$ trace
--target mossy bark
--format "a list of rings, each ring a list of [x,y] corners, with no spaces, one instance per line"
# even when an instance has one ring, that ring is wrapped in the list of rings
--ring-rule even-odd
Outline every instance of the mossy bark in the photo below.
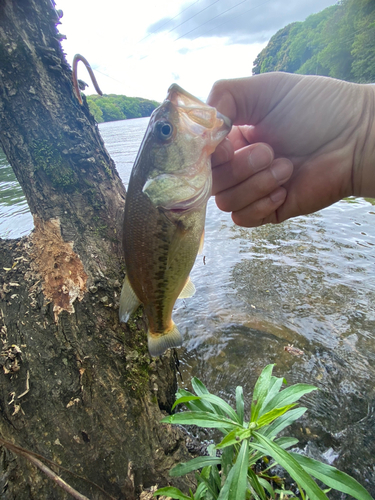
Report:
[[[70,68],[63,55],[56,26],[59,18],[50,0],[0,0],[0,143],[23,189],[35,221],[35,230],[30,237],[0,242],[0,437],[43,456],[97,484],[115,499],[137,498],[142,489],[156,484],[165,485],[169,482],[168,471],[176,462],[188,458],[182,435],[177,429],[159,424],[163,410],[170,410],[176,387],[175,363],[171,353],[159,359],[149,358],[142,314],[137,315],[130,327],[118,323],[118,302],[121,283],[124,276],[121,237],[125,190],[85,102],[82,107],[73,93]],[[26,460],[3,447],[0,465],[0,497],[6,499],[60,499],[69,497]],[[103,492],[85,480],[61,472],[66,481],[91,499],[106,498]],[[175,484],[186,490],[187,480],[176,480]]]

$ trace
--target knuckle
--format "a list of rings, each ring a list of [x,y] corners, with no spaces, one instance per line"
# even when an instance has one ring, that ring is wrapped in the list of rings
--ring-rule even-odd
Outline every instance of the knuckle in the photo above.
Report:
[[[212,93],[220,92],[221,93],[224,87],[225,88],[227,83],[227,80],[223,79],[220,79],[215,82],[212,87]]]

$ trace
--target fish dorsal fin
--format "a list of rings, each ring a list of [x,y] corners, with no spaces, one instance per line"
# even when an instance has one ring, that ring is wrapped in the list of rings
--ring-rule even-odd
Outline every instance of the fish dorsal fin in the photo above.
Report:
[[[204,228],[203,230],[200,241],[198,252],[198,254],[202,254],[203,250],[204,242],[205,232]]]
[[[120,321],[126,323],[129,319],[131,315],[138,307],[141,303],[134,291],[126,275],[123,285],[120,298],[119,313],[119,317]]]
[[[189,276],[179,296],[178,297],[179,299],[188,298],[194,295],[196,291],[195,287],[190,278]]]

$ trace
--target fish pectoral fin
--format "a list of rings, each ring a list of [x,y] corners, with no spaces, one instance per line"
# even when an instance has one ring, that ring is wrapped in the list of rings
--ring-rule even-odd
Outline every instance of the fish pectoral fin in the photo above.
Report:
[[[169,348],[178,347],[182,345],[182,337],[176,325],[172,321],[172,329],[169,331],[162,334],[153,334],[152,332],[148,331],[148,346],[149,352],[151,356],[157,356],[161,355]]]
[[[183,288],[178,297],[180,299],[188,298],[193,296],[194,295],[196,291],[195,287],[190,278],[189,276]]]
[[[129,281],[127,276],[126,276],[123,284],[120,298],[119,311],[119,318],[121,322],[127,323],[131,315],[138,307],[141,303],[134,291]]]

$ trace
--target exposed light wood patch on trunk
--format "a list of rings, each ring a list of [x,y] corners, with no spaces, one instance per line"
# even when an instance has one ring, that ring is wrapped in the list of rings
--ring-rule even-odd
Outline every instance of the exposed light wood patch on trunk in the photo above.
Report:
[[[73,250],[73,242],[65,242],[61,236],[60,223],[59,219],[52,219],[45,221],[34,215],[34,221],[35,229],[32,236],[33,247],[32,252],[34,270],[41,276],[44,295],[47,302],[52,302],[56,322],[60,312],[65,311],[71,313],[75,312],[73,303],[76,299],[81,300],[87,290],[86,285],[88,276],[79,257]]]

